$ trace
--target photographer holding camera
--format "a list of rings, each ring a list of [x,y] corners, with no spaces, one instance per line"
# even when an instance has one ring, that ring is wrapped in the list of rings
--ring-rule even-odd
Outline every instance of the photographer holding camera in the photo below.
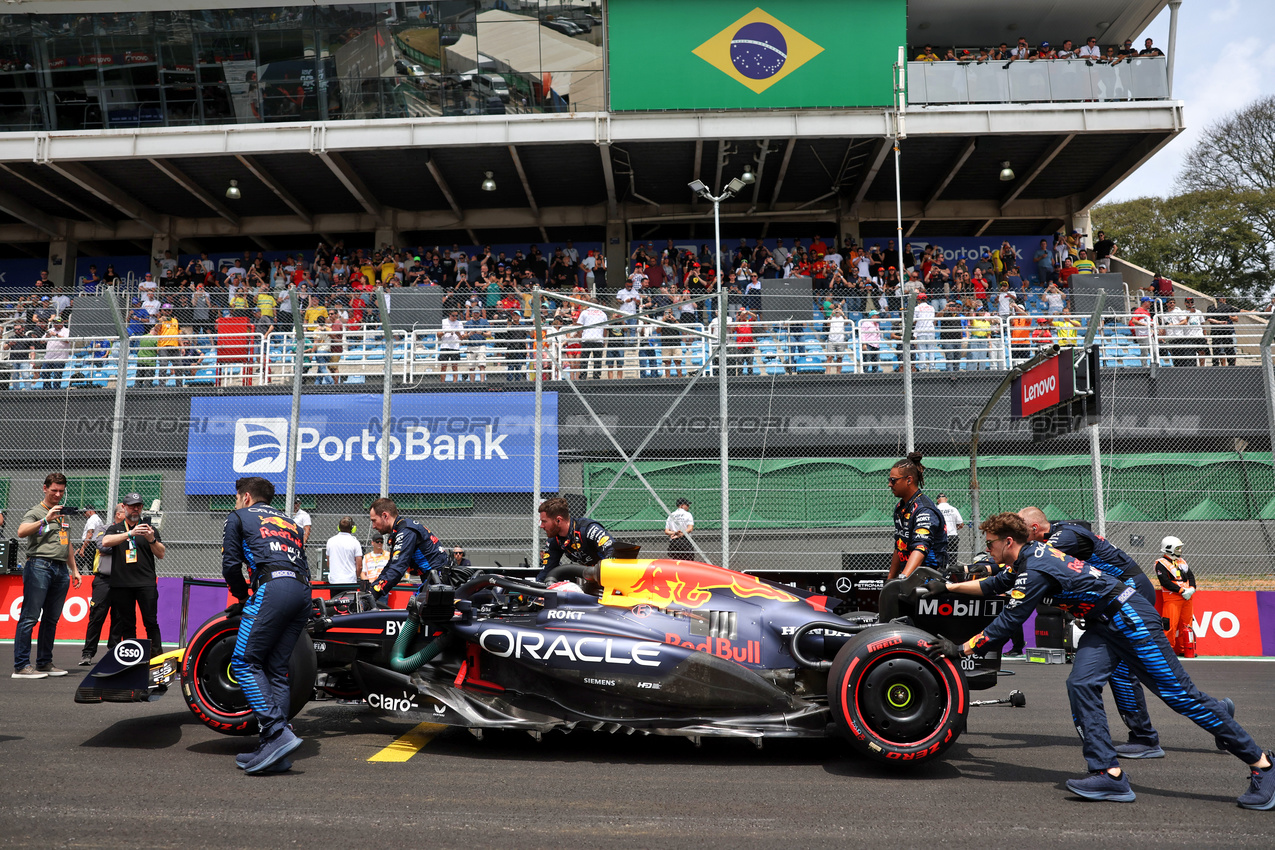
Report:
[[[140,607],[147,636],[150,640],[152,657],[162,652],[162,640],[157,617],[158,591],[155,560],[165,557],[165,547],[157,530],[150,525],[151,518],[142,516],[143,497],[134,491],[123,498],[124,519],[108,527],[99,547],[102,551],[111,550],[110,605],[111,628],[108,649],[113,649],[121,639],[134,638],[136,631],[136,609]]]

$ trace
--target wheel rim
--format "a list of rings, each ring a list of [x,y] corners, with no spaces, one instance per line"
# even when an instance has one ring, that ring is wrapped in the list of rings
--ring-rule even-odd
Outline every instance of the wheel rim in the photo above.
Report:
[[[929,737],[940,724],[946,712],[947,688],[940,674],[927,659],[910,656],[892,656],[876,660],[860,679],[856,697],[856,704],[865,725],[883,739],[901,744],[916,743]]]
[[[236,631],[228,631],[212,638],[202,652],[196,679],[199,692],[204,702],[212,709],[223,715],[244,715],[251,712],[243,692],[230,667],[236,636]]]

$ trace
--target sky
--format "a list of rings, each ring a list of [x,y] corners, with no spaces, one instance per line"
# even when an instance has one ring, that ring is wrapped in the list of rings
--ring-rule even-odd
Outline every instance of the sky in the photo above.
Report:
[[[1275,94],[1275,68],[1270,64],[1269,34],[1275,30],[1275,0],[1185,0],[1180,7],[1174,75],[1174,97],[1185,102],[1186,130],[1116,188],[1103,201],[1122,201],[1155,195],[1163,197],[1172,194],[1185,157],[1203,132],[1209,127],[1260,97]],[[1144,38],[1149,37],[1167,53],[1170,13],[1167,6],[1135,43],[1140,50]]]

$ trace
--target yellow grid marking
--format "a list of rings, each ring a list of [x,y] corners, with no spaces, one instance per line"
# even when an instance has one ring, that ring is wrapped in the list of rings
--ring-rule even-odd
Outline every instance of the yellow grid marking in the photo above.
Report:
[[[405,762],[409,760],[430,742],[435,736],[448,727],[444,725],[427,722],[422,722],[368,759],[369,762]]]

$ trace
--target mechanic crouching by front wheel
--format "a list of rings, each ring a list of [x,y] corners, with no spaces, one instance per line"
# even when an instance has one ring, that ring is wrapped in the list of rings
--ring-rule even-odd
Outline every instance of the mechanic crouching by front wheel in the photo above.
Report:
[[[421,524],[411,519],[399,517],[396,503],[388,498],[379,498],[371,504],[369,514],[371,523],[375,531],[385,536],[390,554],[388,561],[371,587],[371,591],[379,603],[384,604],[391,589],[409,572],[423,576],[423,587],[429,584],[428,573],[437,570],[437,581],[444,581],[450,560],[439,544],[439,539]]]
[[[284,772],[292,766],[287,756],[303,743],[286,722],[290,699],[288,671],[292,651],[309,618],[311,606],[310,572],[305,558],[302,531],[290,517],[271,506],[275,493],[273,484],[262,477],[246,477],[236,481],[236,508],[227,518],[223,538],[223,574],[233,595],[240,601],[226,612],[242,614],[230,667],[261,727],[259,745],[254,751],[236,756],[236,765],[251,775]],[[241,566],[249,568],[246,582]]]
[[[559,565],[564,555],[573,562],[587,566],[598,565],[603,559],[613,557],[614,543],[606,529],[599,523],[587,517],[572,520],[566,498],[554,497],[544,501],[538,506],[540,525],[548,537],[548,543],[541,557],[541,569],[535,580],[542,583],[549,581],[552,573]]]
[[[1241,807],[1265,810],[1275,808],[1275,774],[1270,757],[1233,718],[1224,704],[1197,689],[1165,640],[1155,608],[1134,588],[1043,542],[1034,543],[1021,516],[1001,512],[979,526],[985,535],[987,552],[999,563],[1014,566],[1015,582],[1005,609],[988,627],[960,647],[943,637],[936,639],[931,654],[958,658],[1004,639],[1012,623],[1020,623],[1045,600],[1085,618],[1086,633],[1078,644],[1067,686],[1072,711],[1090,773],[1086,778],[1066,782],[1068,789],[1085,799],[1130,802],[1136,798],[1122,769],[1108,730],[1102,692],[1117,664],[1125,661],[1136,676],[1167,705],[1222,740],[1227,750],[1250,766],[1250,789],[1236,800]],[[983,596],[982,581],[950,583],[934,578],[926,584],[926,592],[951,592]]]

